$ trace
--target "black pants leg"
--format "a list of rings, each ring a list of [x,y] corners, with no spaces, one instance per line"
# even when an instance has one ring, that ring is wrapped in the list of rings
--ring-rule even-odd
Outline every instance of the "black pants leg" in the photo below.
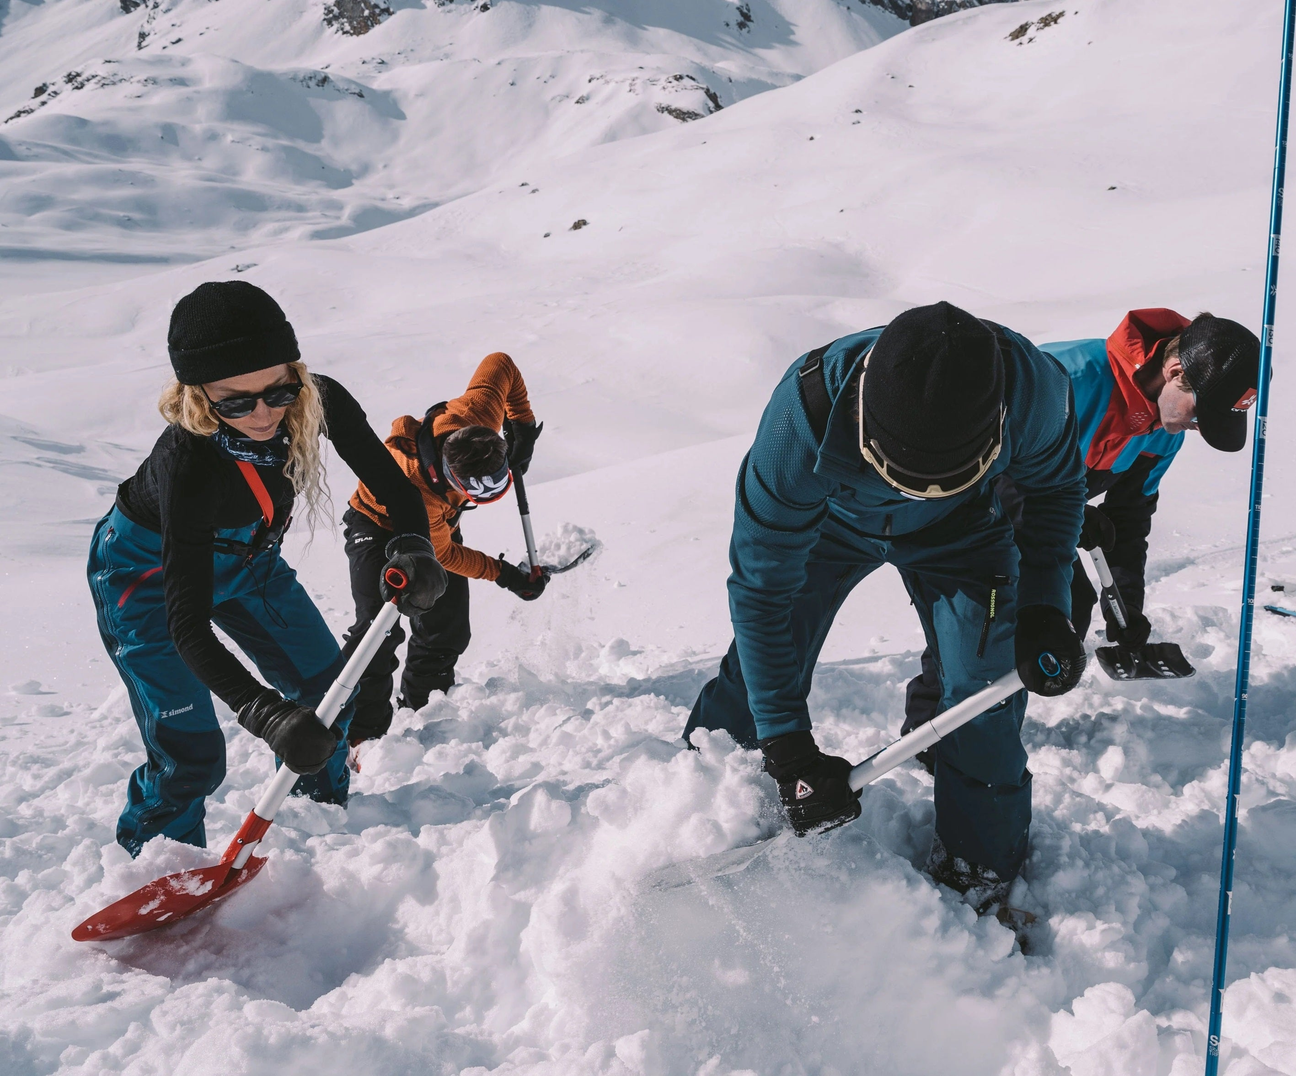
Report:
[[[385,547],[393,535],[356,510],[349,508],[343,516],[345,549],[349,564],[351,589],[356,610],[355,620],[345,637],[344,653],[349,657],[356,648],[383,604],[379,587],[380,573],[386,562]],[[392,718],[392,701],[393,675],[398,665],[396,649],[405,636],[401,623],[398,619],[360,679],[355,699],[355,709],[348,735],[352,744],[380,737],[388,731]]]
[[[909,682],[906,689],[905,719],[901,731],[901,736],[938,716],[941,711],[943,688],[935,658],[929,646],[921,654],[921,674]]]
[[[412,619],[410,623],[410,636],[401,683],[401,705],[416,709],[426,705],[432,691],[447,691],[454,683],[454,671],[458,658],[468,647],[471,637],[470,620],[469,579],[450,572],[446,590],[430,612]],[[452,537],[455,542],[463,542],[457,529]]]

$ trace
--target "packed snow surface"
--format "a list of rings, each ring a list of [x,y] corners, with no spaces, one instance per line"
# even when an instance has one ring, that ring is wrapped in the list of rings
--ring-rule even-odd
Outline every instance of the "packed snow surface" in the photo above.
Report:
[[[986,6],[898,34],[848,2],[399,4],[365,36],[341,36],[308,4],[116,3],[0,1],[0,81],[18,106],[69,71],[120,71],[0,126],[0,317],[5,385],[0,412],[0,1071],[6,1075],[372,1073],[1189,1076],[1204,1063],[1249,455],[1222,456],[1192,438],[1163,485],[1148,571],[1155,636],[1180,642],[1199,673],[1186,682],[1116,685],[1093,666],[1069,696],[1031,702],[1024,732],[1036,781],[1032,855],[1013,899],[1039,917],[1031,955],[918,872],[932,836],[931,781],[905,766],[864,791],[862,820],[824,838],[782,842],[738,872],[665,886],[663,871],[748,845],[779,829],[778,803],[757,757],[712,734],[684,752],[677,735],[729,639],[724,583],[734,475],[774,381],[806,349],[944,297],[1044,341],[1107,335],[1127,309],[1161,304],[1259,323],[1277,71],[1280,5],[1181,0],[1072,0]],[[268,288],[291,316],[310,364],[349,385],[377,425],[460,392],[480,356],[502,348],[521,364],[544,427],[527,487],[542,558],[600,548],[532,604],[474,583],[474,638],[455,689],[365,748],[349,809],[290,800],[269,833],[265,871],[225,904],[152,936],[78,946],[68,933],[86,915],[159,875],[213,862],[272,774],[270,755],[226,714],[230,775],[209,803],[210,852],[154,840],[134,862],[113,842],[113,824],[143,747],[100,641],[81,572],[90,528],[156,437],[170,305],[200,281],[238,276]],[[1230,1076],[1296,1075],[1296,621],[1257,613],[1222,1070]],[[895,737],[922,638],[896,575],[884,569],[853,594],[826,646],[810,705],[824,747],[860,759]],[[1262,599],[1291,606],[1296,580],[1293,400],[1280,321],[1260,574]],[[286,553],[339,634],[351,620],[345,565],[337,534],[291,535]],[[686,122],[655,109],[673,90],[616,83],[643,64],[646,80],[688,73],[720,95],[723,111]],[[524,559],[519,520],[506,504],[465,519],[468,543]],[[352,482],[334,456],[330,484],[340,507]]]

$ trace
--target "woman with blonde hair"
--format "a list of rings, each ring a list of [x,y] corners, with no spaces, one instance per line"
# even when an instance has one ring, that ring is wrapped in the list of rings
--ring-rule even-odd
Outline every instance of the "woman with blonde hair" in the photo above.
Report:
[[[87,567],[101,634],[127,689],[148,757],[131,777],[116,840],[134,855],[155,835],[205,847],[205,797],[217,789],[225,775],[225,742],[211,701],[213,693],[229,706],[243,727],[268,743],[285,766],[302,775],[293,792],[345,805],[348,786],[345,736],[350,708],[327,730],[312,711],[344,664],[338,644],[278,548],[298,494],[305,501],[309,523],[328,511],[320,448],[322,435],[385,506],[396,526],[385,555],[411,579],[397,603],[406,616],[427,612],[444,590],[447,576],[433,555],[423,501],[373,431],[357,401],[333,379],[306,371],[291,325],[274,299],[246,281],[206,282],[179,301],[172,314],[167,344],[176,379],[164,392],[159,408],[169,424],[138,471],[119,486],[115,505],[96,527]],[[213,623],[233,639],[271,686],[260,683],[216,637]]]

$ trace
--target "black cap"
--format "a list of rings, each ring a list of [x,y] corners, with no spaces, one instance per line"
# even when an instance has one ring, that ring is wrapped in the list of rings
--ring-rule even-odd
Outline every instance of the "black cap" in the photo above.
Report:
[[[292,327],[279,305],[263,290],[245,281],[206,282],[177,302],[172,314],[168,336],[169,354],[178,382],[199,385],[299,360],[300,353]]]
[[[1241,450],[1246,443],[1247,413],[1257,396],[1260,342],[1253,332],[1235,321],[1202,313],[1183,330],[1179,344],[1179,358],[1196,398],[1197,427],[1207,443],[1218,450],[1233,452]]]
[[[907,472],[918,476],[949,474],[975,461],[999,428],[1004,395],[1003,361],[995,333],[976,317],[946,302],[906,310],[883,329],[870,354],[862,388],[861,424],[868,440],[876,441],[884,454]]]

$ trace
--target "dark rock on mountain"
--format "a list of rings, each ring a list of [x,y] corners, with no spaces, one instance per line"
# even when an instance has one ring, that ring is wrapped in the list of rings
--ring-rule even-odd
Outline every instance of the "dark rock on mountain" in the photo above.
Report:
[[[1012,3],[1018,0],[867,0],[872,4],[909,21],[912,27],[960,10],[981,6],[990,3]]]
[[[358,36],[367,33],[393,14],[393,10],[384,3],[373,0],[334,0],[324,8],[323,19],[325,25],[347,35]]]

